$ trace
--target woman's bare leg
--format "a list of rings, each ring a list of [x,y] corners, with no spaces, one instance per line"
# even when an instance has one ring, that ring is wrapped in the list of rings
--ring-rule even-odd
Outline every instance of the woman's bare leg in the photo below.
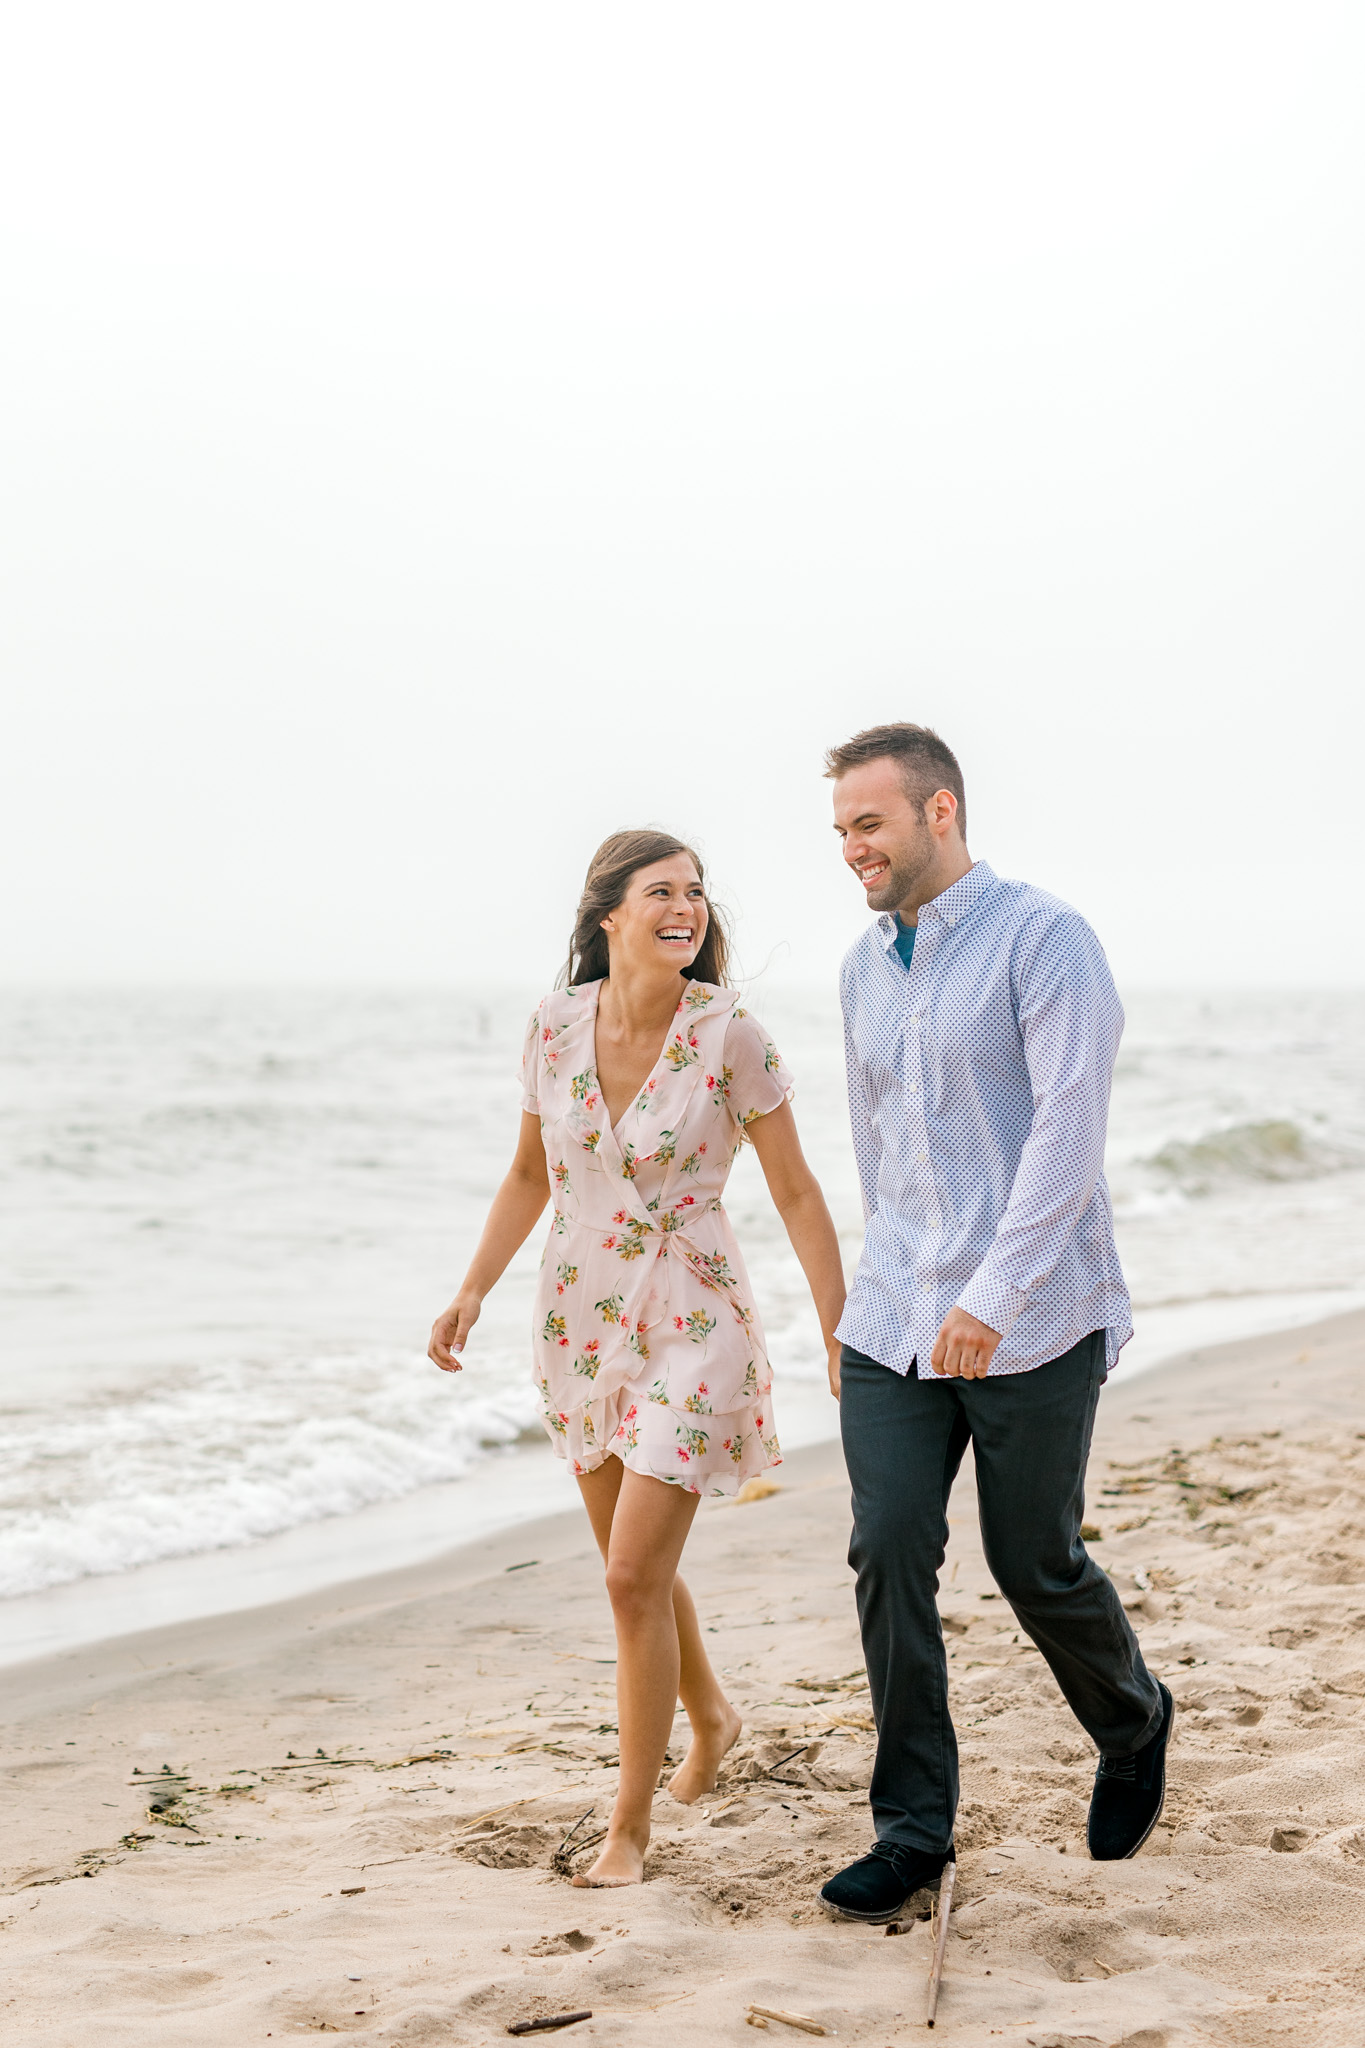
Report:
[[[689,1804],[714,1789],[721,1762],[742,1731],[743,1722],[724,1693],[701,1639],[700,1625],[689,1589],[680,1575],[674,1574],[673,1609],[679,1644],[679,1695],[693,1733],[686,1758],[666,1787],[677,1800]],[[598,1470],[580,1477],[579,1484],[604,1563],[608,1557],[613,1516],[625,1468],[617,1457],[609,1455]]]
[[[702,1643],[700,1626],[691,1594],[680,1576],[674,1576],[673,1608],[680,1650],[679,1693],[693,1734],[685,1760],[672,1777],[667,1788],[673,1798],[688,1804],[714,1790],[721,1761],[740,1735],[743,1723],[724,1693]]]
[[[721,1719],[715,1703],[720,1691],[703,1650],[691,1598],[682,1587],[683,1617],[678,1617],[677,1564],[698,1505],[698,1497],[666,1482],[625,1471],[618,1460],[609,1456],[598,1471],[580,1478],[580,1486],[606,1566],[618,1644],[617,1689],[621,1774],[606,1841],[593,1866],[576,1883],[618,1885],[641,1881],[652,1803],[671,1730],[684,1671],[680,1634],[688,1637],[688,1691],[709,1732]]]
[[[625,1468],[618,1456],[608,1454],[598,1468],[591,1472],[578,1475],[577,1481],[595,1538],[605,1565],[609,1550],[612,1521]]]
[[[606,1839],[592,1868],[574,1880],[579,1885],[625,1885],[640,1882],[649,1838],[652,1803],[676,1711],[681,1658],[671,1596],[677,1565],[698,1504],[698,1497],[666,1482],[623,1470],[617,1486],[606,1548],[606,1579],[616,1629],[620,1778]],[[591,1517],[597,1530],[601,1511]]]

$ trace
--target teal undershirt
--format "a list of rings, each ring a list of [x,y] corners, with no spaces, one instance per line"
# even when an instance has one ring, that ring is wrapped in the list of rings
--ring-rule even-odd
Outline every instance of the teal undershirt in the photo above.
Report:
[[[897,926],[894,947],[907,971],[911,965],[917,929],[916,925],[907,925],[897,916],[896,922]]]

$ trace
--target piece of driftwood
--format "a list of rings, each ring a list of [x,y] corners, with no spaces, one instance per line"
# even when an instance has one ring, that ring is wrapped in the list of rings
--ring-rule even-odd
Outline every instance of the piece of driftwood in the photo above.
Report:
[[[520,2036],[538,2032],[554,2030],[589,2019],[593,2016],[591,2009],[584,2009],[575,2012],[544,2016],[539,2018],[510,2024],[505,2028],[508,2035]]]
[[[815,2035],[824,2036],[828,2032],[824,2025],[808,2017],[756,2004],[750,2004],[746,2012],[765,2020],[773,2020]]]
[[[956,1869],[955,1861],[949,1861],[943,1868],[937,1902],[937,1929],[928,1992],[926,2023],[929,2028],[934,2028],[945,1954]]]

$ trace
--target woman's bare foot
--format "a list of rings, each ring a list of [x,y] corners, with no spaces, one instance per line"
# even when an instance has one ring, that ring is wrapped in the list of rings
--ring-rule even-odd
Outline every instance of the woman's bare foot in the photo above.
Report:
[[[685,1759],[666,1787],[670,1796],[681,1803],[689,1804],[714,1790],[722,1761],[739,1737],[743,1724],[738,1714],[726,1703],[724,1713],[713,1722],[693,1727],[692,1737]]]
[[[644,1855],[648,1845],[648,1828],[641,1839],[624,1829],[610,1829],[598,1857],[587,1871],[573,1875],[572,1884],[584,1888],[616,1888],[641,1883],[643,1879]]]

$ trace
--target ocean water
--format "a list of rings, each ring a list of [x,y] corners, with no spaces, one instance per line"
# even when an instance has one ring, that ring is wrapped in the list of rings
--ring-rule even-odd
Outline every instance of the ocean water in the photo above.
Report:
[[[489,1301],[458,1379],[439,1374],[424,1358],[428,1325],[455,1287],[515,1138],[517,1053],[532,991],[469,997],[438,991],[10,992],[0,997],[0,1204],[5,1234],[0,1365],[0,1600],[247,1545],[391,1505],[388,1526],[402,1525],[405,1501],[444,1502],[430,1489],[465,1481],[469,1514],[495,1519],[500,1478],[529,1432],[536,1442],[527,1332],[539,1234]],[[1109,1168],[1139,1334],[1125,1362],[1135,1368],[1187,1345],[1305,1320],[1365,1301],[1365,995],[1134,994],[1114,1091]],[[817,1333],[799,1272],[751,1157],[737,1165],[729,1197],[775,1360],[777,1424],[797,1441],[834,1430]],[[787,988],[756,988],[750,998],[796,1071],[802,1139],[827,1191],[851,1263],[862,1215],[845,1131],[837,1012]]]

